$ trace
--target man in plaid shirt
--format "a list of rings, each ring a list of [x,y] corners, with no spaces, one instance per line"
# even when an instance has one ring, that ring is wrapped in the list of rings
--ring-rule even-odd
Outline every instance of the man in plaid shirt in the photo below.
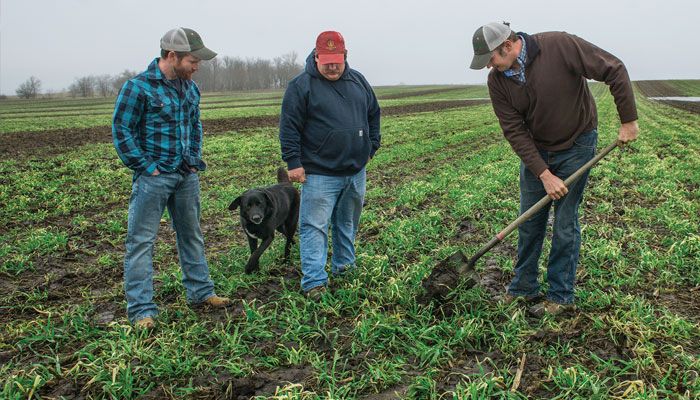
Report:
[[[200,36],[193,29],[177,28],[167,32],[160,41],[161,57],[154,60],[145,71],[125,83],[118,96],[113,117],[113,142],[120,159],[134,172],[131,197],[129,204],[124,274],[128,319],[139,328],[152,328],[158,311],[153,301],[153,248],[163,212],[167,206],[177,238],[177,246],[187,299],[190,304],[205,304],[216,307],[226,306],[231,300],[215,295],[204,252],[204,242],[199,223],[200,215],[200,189],[198,173],[207,167],[201,158],[202,132],[199,109],[200,93],[191,76],[197,71],[200,61],[214,58],[217,54],[205,47]]]

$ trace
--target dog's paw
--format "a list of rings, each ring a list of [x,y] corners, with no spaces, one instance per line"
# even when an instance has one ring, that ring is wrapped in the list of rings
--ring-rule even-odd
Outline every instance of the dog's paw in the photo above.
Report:
[[[245,272],[246,274],[250,274],[259,270],[259,265],[258,263],[252,264],[248,263],[250,264],[246,264],[245,268]]]

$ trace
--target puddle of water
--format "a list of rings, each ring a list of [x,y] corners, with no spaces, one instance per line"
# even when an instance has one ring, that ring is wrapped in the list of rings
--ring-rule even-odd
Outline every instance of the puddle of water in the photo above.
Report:
[[[696,102],[700,102],[700,97],[649,97],[649,99],[654,100],[662,100],[679,101]]]

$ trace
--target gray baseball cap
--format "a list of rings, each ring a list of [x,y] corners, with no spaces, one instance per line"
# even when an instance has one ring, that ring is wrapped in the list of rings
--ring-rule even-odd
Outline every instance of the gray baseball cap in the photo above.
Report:
[[[192,29],[179,27],[169,31],[161,38],[160,45],[161,49],[170,51],[183,52],[188,52],[193,56],[203,60],[209,60],[216,57],[217,53],[205,47],[199,34]]]
[[[473,39],[473,44],[474,56],[471,63],[470,68],[478,70],[487,66],[491,58],[492,51],[502,44],[508,38],[511,33],[511,29],[508,22],[492,22],[478,28],[474,34]]]

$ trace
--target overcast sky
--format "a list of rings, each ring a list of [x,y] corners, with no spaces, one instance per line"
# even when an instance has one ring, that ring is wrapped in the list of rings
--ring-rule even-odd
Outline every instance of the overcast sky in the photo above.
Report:
[[[126,69],[142,71],[158,53],[160,37],[168,30],[178,26],[189,27],[200,33],[206,46],[222,55],[269,59],[296,50],[301,63],[313,47],[317,34],[324,30],[338,30],[345,36],[350,65],[364,74],[372,85],[464,83],[484,83],[486,71],[471,71],[468,67],[472,52],[471,37],[479,26],[491,21],[508,20],[513,29],[530,33],[557,30],[573,33],[613,53],[624,61],[633,79],[699,79],[700,53],[697,49],[699,1],[598,0],[576,1],[430,1],[399,0],[301,1],[256,0],[250,1],[182,0],[0,0],[0,93],[13,95],[18,85],[33,75],[42,80],[42,90],[62,91],[77,77],[95,74],[116,74]]]

